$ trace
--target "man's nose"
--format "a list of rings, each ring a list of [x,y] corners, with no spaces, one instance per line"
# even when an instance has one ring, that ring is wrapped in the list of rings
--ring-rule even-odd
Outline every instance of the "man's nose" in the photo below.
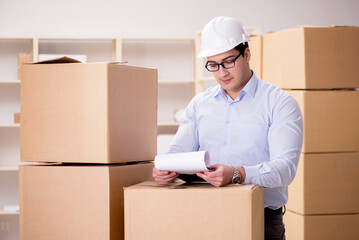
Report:
[[[218,69],[220,76],[224,76],[228,75],[229,71],[226,69],[221,65],[219,65],[219,71]]]

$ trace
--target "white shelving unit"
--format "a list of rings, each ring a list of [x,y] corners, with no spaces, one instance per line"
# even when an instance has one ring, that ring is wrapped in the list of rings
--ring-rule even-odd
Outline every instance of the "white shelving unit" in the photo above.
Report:
[[[5,206],[19,206],[18,166],[20,165],[20,124],[14,124],[14,113],[20,112],[20,82],[18,75],[18,53],[22,52],[31,54],[33,46],[33,39],[29,38],[0,38],[0,197],[0,239],[8,240],[19,239],[19,211],[4,211]]]
[[[19,206],[19,194],[18,171],[20,163],[20,124],[14,124],[14,113],[20,112],[20,87],[21,81],[18,75],[18,53],[30,53],[32,61],[38,61],[40,54],[86,55],[88,62],[106,62],[127,60],[129,65],[135,65],[145,67],[153,67],[158,69],[158,134],[165,139],[171,139],[178,129],[179,124],[175,119],[176,111],[183,110],[194,96],[210,86],[216,84],[212,75],[204,70],[204,59],[197,59],[196,56],[199,51],[200,41],[200,32],[193,38],[49,38],[45,37],[23,38],[19,37],[0,38],[0,197],[0,236],[1,240],[19,239],[19,212],[8,212],[3,210],[5,206]],[[247,28],[253,34],[260,34],[260,28]],[[160,144],[162,149],[166,149],[166,145]]]
[[[120,38],[118,44],[119,60],[125,60],[131,65],[135,65],[149,67],[154,67],[158,69],[158,134],[174,134],[177,130],[179,124],[174,119],[175,112],[180,109],[184,109],[196,93],[195,86],[195,43],[193,38]]]

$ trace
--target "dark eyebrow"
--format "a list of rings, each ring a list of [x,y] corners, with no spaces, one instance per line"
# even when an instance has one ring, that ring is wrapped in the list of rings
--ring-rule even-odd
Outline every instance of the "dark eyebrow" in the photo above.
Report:
[[[222,62],[228,59],[228,58],[235,57],[234,55],[231,55],[227,57],[223,59],[222,58]],[[218,63],[215,61],[207,61],[207,63]]]

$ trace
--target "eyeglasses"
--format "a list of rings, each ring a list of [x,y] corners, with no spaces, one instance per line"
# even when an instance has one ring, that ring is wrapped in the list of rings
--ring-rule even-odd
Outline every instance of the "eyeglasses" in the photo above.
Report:
[[[238,56],[232,59],[228,59],[223,61],[223,62],[218,64],[214,62],[207,61],[205,68],[210,72],[214,72],[219,70],[220,66],[221,66],[225,69],[233,68],[235,66],[235,62],[239,57],[241,54],[238,55]]]

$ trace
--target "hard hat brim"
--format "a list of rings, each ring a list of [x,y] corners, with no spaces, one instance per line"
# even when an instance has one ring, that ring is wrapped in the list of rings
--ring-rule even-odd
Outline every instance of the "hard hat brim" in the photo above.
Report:
[[[201,50],[199,54],[198,53],[197,58],[201,58],[213,56],[226,52],[234,48],[241,43],[238,44],[233,44],[222,48],[207,50]],[[249,38],[247,38],[246,41],[242,42],[242,43],[247,42],[252,40]]]

